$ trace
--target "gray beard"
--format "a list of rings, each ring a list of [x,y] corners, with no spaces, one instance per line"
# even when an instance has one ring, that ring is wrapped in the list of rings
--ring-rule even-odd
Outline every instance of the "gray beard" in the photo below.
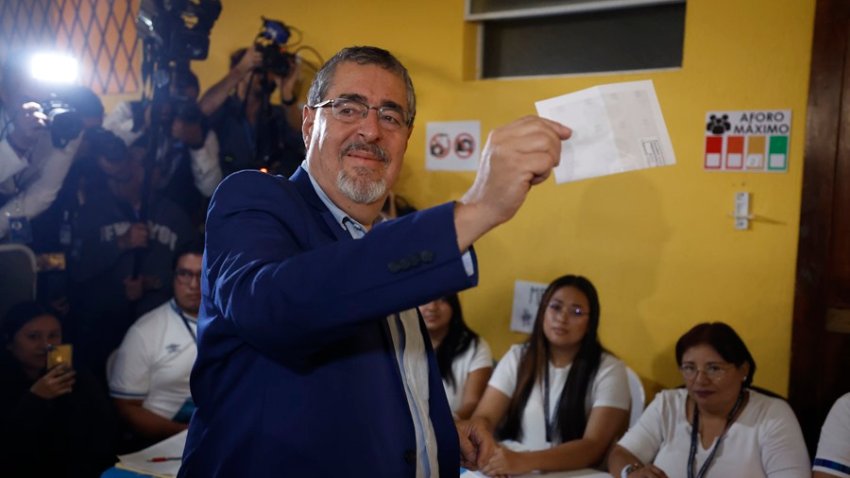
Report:
[[[344,170],[340,170],[337,177],[337,186],[341,193],[353,202],[360,204],[371,204],[382,199],[385,195],[387,191],[386,181],[383,178],[377,181],[373,181],[357,176],[349,176]]]

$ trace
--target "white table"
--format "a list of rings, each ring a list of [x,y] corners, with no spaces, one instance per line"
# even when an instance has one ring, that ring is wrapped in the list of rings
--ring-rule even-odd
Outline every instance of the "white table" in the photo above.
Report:
[[[546,473],[536,473],[512,476],[512,478],[614,478],[609,473],[591,469],[582,469],[578,470]],[[466,470],[459,478],[487,478],[483,473]]]

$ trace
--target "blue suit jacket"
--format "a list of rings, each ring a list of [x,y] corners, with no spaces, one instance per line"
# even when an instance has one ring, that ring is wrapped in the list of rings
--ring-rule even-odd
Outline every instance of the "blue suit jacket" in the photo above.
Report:
[[[237,172],[223,181],[214,195],[208,212],[198,356],[191,378],[191,388],[197,408],[190,426],[180,477],[352,476],[401,478],[415,476],[416,445],[414,429],[385,316],[475,284],[478,276],[466,274],[457,245],[451,203],[375,226],[363,239],[354,240],[334,220],[315,192],[305,171],[300,169],[290,180],[253,171]],[[430,416],[437,436],[440,476],[458,476],[459,450],[456,432],[430,344],[426,338],[429,366]]]

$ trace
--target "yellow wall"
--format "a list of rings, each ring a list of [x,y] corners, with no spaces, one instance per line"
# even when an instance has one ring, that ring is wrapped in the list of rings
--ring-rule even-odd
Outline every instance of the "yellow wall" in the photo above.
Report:
[[[492,344],[497,357],[525,336],[508,332],[513,285],[516,279],[546,282],[563,273],[580,273],[592,279],[600,290],[602,305],[601,335],[604,343],[648,381],[665,387],[679,384],[672,351],[676,338],[696,322],[722,320],[732,324],[748,343],[760,366],[756,383],[784,394],[788,383],[792,310],[806,105],[814,0],[692,0],[688,2],[683,67],[677,70],[627,74],[577,76],[477,82],[469,76],[476,29],[463,21],[463,0],[434,0],[425,2],[322,0],[309,2],[225,1],[223,12],[213,31],[210,60],[193,65],[206,88],[226,71],[227,53],[252,41],[262,14],[302,29],[304,43],[317,49],[326,58],[345,45],[374,44],[390,49],[411,69],[419,99],[418,127],[412,138],[398,190],[420,208],[460,197],[472,180],[472,174],[424,171],[424,124],[429,121],[481,120],[482,134],[519,116],[534,113],[532,102],[602,83],[653,79],[678,158],[676,166],[556,186],[551,180],[537,188],[516,218],[479,241],[480,286],[461,295],[468,322]],[[787,109],[793,114],[789,173],[783,174],[706,173],[702,169],[704,115],[708,110]],[[763,218],[745,232],[733,230],[732,212],[735,191],[751,191],[754,213]]]

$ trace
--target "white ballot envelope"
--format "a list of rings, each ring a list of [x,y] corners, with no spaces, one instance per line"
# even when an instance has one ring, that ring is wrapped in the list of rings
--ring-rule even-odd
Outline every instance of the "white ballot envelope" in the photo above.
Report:
[[[563,142],[560,163],[554,170],[556,182],[561,183],[641,169],[675,164],[675,156],[652,81],[646,80],[602,85],[553,98],[542,100],[535,103],[539,116],[557,121],[571,128],[573,132],[571,139]]]

